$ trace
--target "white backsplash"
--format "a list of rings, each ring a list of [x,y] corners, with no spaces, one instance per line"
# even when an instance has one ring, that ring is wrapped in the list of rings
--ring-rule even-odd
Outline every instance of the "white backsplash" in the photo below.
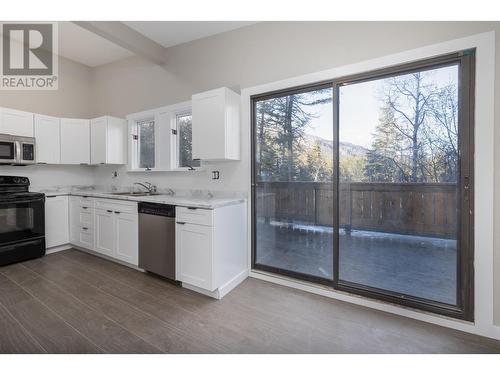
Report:
[[[81,190],[82,188],[97,189],[101,191],[129,191],[142,189],[133,182],[143,182],[147,181],[157,186],[159,192],[166,192],[171,188],[178,196],[194,196],[205,197],[211,194],[217,197],[240,197],[247,198],[247,192],[249,184],[249,177],[244,171],[244,162],[228,162],[216,164],[206,164],[203,170],[191,171],[163,172],[127,172],[126,166],[114,166],[110,165],[104,166],[39,165],[25,166],[0,166],[0,175],[9,175],[24,176],[30,178],[31,188],[38,191],[49,190],[59,191],[75,188]],[[212,180],[212,170],[220,171],[220,180]],[[116,170],[117,176],[113,177]]]
[[[31,165],[29,166],[0,166],[0,175],[19,176],[28,177],[32,186],[82,185],[93,185],[96,167],[84,166],[74,165],[76,166],[64,165]]]

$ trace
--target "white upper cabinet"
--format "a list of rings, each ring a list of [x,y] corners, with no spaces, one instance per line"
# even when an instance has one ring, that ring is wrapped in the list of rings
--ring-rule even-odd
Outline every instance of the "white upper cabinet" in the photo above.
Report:
[[[82,119],[73,119],[63,118],[60,120],[61,164],[90,164],[90,121]]]
[[[5,108],[0,108],[0,133],[14,135],[19,136],[32,137],[34,136],[33,123],[33,113],[21,111]]]
[[[61,160],[60,153],[61,148],[60,135],[60,120],[59,118],[35,114],[34,117],[34,134],[36,141],[36,162],[42,164],[59,164]]]
[[[90,120],[90,132],[91,138],[90,142],[91,148],[91,164],[127,164],[127,146],[126,141],[127,127],[126,120],[108,116],[105,116]]]
[[[240,96],[228,88],[220,88],[213,90],[198,94],[192,96],[192,147],[193,159],[210,160],[240,160]]]

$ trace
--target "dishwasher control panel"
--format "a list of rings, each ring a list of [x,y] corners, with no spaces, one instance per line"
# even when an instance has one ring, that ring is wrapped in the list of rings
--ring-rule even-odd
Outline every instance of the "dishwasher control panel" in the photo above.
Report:
[[[172,205],[155,203],[139,202],[138,207],[138,212],[141,214],[146,214],[158,216],[175,217],[175,210],[176,206]]]

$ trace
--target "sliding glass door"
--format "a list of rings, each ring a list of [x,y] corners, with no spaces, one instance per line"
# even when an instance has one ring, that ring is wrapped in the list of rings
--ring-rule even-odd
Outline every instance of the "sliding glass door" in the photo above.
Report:
[[[254,120],[254,152],[253,175],[254,209],[254,268],[275,272],[304,279],[327,283],[333,281],[333,155],[334,151],[333,138],[333,89],[331,85],[303,89],[255,98],[253,102]]]
[[[472,178],[473,143],[472,118],[474,55],[472,50],[416,63],[334,80],[327,83],[253,97],[253,268],[326,284],[336,289],[468,320],[473,320]]]

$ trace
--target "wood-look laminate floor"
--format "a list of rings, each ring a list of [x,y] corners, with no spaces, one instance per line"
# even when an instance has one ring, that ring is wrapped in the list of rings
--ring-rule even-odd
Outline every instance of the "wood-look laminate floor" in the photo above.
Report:
[[[76,250],[68,250],[18,264],[0,267],[0,353],[493,353],[500,353],[500,342],[333,300],[254,279],[248,279],[223,299],[218,301],[176,286],[155,277]]]

